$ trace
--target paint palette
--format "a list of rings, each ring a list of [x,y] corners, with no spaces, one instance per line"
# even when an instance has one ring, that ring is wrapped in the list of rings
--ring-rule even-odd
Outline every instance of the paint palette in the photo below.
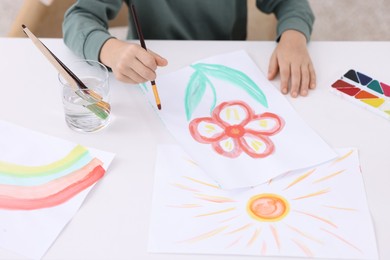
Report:
[[[355,70],[351,69],[346,73],[338,80],[331,85],[331,90],[335,93],[340,95],[345,98],[374,112],[389,120],[390,120],[390,85],[386,84],[382,82]]]

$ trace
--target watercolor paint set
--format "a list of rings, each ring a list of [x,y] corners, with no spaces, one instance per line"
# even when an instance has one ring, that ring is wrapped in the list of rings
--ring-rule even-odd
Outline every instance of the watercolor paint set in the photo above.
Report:
[[[390,120],[390,85],[382,82],[362,73],[352,69],[346,73],[338,80],[331,85],[331,91],[371,111],[389,120]]]

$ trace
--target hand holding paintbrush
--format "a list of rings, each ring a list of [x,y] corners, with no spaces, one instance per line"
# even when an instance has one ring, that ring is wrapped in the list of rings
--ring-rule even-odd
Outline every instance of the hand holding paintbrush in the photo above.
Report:
[[[131,9],[134,22],[136,26],[137,33],[140,41],[141,46],[146,50],[147,50],[143,35],[141,28],[136,12],[134,4],[131,4]],[[161,103],[157,89],[157,88],[156,84],[154,80],[152,80],[151,83],[153,91],[154,96],[155,98],[156,104],[159,110],[161,110]]]

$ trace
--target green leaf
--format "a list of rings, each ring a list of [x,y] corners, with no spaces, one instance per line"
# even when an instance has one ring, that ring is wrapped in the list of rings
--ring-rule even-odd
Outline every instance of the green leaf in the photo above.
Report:
[[[239,87],[246,91],[249,95],[265,107],[268,107],[268,103],[266,97],[263,92],[252,79],[242,72],[223,65],[215,64],[211,64],[199,63],[191,66],[198,70],[196,71],[200,71],[205,74],[216,78],[230,82],[234,85]]]
[[[190,120],[193,113],[196,108],[199,104],[206,90],[208,84],[211,88],[214,94],[214,101],[211,110],[215,107],[216,100],[216,96],[215,90],[212,84],[204,74],[200,71],[196,70],[192,75],[187,85],[185,93],[185,109],[187,120]]]

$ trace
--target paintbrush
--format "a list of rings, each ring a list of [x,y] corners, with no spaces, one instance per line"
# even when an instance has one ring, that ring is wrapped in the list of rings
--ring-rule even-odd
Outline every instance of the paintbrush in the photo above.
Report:
[[[141,28],[136,12],[134,4],[131,4],[131,9],[134,22],[136,26],[137,33],[140,41],[141,46],[146,50],[147,50],[143,35]],[[158,109],[161,110],[161,103],[157,89],[156,83],[153,79],[151,82],[153,92]]]
[[[103,101],[101,96],[97,93],[86,86],[70,69],[49,50],[23,23],[22,27],[25,34],[31,39],[34,44],[51,63],[57,70],[60,74],[70,85],[77,95],[78,95],[89,103],[91,102],[94,104],[85,105],[85,107],[102,119],[106,119],[109,115],[111,109],[109,103]]]

